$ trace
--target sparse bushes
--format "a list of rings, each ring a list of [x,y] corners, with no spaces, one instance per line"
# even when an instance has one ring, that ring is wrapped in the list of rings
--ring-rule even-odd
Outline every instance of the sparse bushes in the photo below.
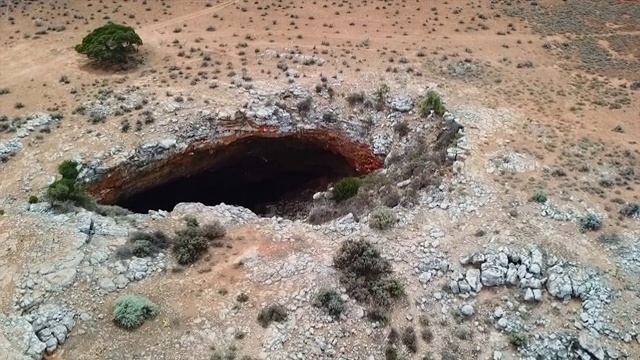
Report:
[[[369,219],[369,227],[380,230],[384,230],[388,229],[392,227],[396,224],[398,220],[396,216],[392,210],[386,207],[378,207],[371,212]]]
[[[142,325],[145,320],[155,317],[159,312],[158,306],[149,300],[143,297],[135,295],[127,295],[119,298],[114,302],[113,321],[120,327],[127,329],[133,329]]]
[[[187,219],[187,226],[183,229],[176,231],[176,236],[173,242],[172,251],[178,263],[184,265],[193,263],[199,259],[202,254],[206,252],[211,242],[223,237],[226,233],[225,229],[219,222],[215,222],[201,226]]]
[[[390,262],[382,257],[379,250],[372,244],[365,240],[346,240],[334,257],[334,266],[341,271],[340,281],[346,288],[348,293],[358,301],[381,307],[389,307],[395,299],[401,298],[405,294],[402,284],[396,279],[392,277],[392,270]]]
[[[0,88],[0,95],[3,95],[10,94],[10,89],[8,88]]]
[[[345,303],[341,298],[339,294],[335,290],[327,289],[321,289],[315,297],[313,303],[314,307],[322,308],[330,315],[334,317],[339,317],[346,308]]]
[[[532,201],[543,204],[546,203],[546,202],[548,198],[547,194],[543,191],[536,191],[532,197],[531,196],[531,201]]]
[[[258,323],[265,328],[269,326],[273,322],[282,322],[286,321],[288,316],[286,308],[284,306],[277,304],[273,304],[262,309],[257,318]]]
[[[579,221],[579,227],[581,232],[594,231],[599,231],[602,226],[602,219],[594,213],[590,213],[583,217]]]
[[[360,179],[352,177],[348,177],[340,180],[334,185],[332,193],[333,195],[333,199],[337,202],[341,202],[350,198],[356,195],[361,185]]]
[[[34,204],[39,202],[39,198],[37,196],[33,195],[31,195],[28,200],[29,205],[30,204]]]
[[[442,102],[442,100],[440,96],[437,92],[433,91],[428,91],[425,97],[422,99],[419,110],[422,117],[427,117],[433,111],[436,115],[441,116],[446,112],[446,109]]]
[[[640,216],[640,204],[634,203],[628,203],[624,205],[623,205],[621,209],[620,208],[620,213],[625,216],[628,217]]]

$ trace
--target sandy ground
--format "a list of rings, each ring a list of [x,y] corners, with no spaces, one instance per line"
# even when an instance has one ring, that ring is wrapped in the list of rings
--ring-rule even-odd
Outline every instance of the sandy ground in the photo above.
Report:
[[[609,219],[617,219],[617,206],[612,200],[637,201],[640,193],[635,183],[605,189],[597,185],[599,174],[610,174],[615,178],[622,167],[636,167],[640,135],[640,92],[629,89],[633,81],[638,81],[639,23],[631,21],[615,25],[595,14],[592,22],[610,30],[595,34],[560,33],[542,34],[539,19],[523,11],[522,18],[507,15],[519,2],[507,6],[503,1],[279,1],[65,1],[0,6],[0,89],[8,88],[10,93],[0,96],[0,114],[11,118],[46,109],[58,109],[66,114],[95,95],[98,89],[142,84],[155,87],[159,95],[168,92],[212,92],[209,83],[228,84],[233,74],[244,74],[250,81],[286,85],[287,79],[277,67],[279,61],[271,54],[292,52],[324,58],[323,66],[300,66],[298,82],[313,87],[323,76],[331,79],[338,95],[357,90],[373,91],[383,83],[389,84],[393,92],[436,86],[444,95],[449,108],[462,118],[466,108],[477,107],[494,110],[497,115],[486,123],[469,125],[477,136],[477,145],[466,169],[519,194],[530,194],[539,188],[559,196],[576,196],[586,203],[607,210]],[[249,229],[235,230],[247,240],[209,270],[192,276],[185,288],[181,274],[173,274],[157,282],[154,292],[175,299],[175,308],[160,320],[170,322],[174,311],[184,318],[205,317],[226,303],[190,315],[188,303],[203,305],[202,299],[216,299],[218,289],[245,275],[231,263],[243,251],[279,252]],[[108,19],[133,26],[145,43],[140,50],[146,61],[135,69],[117,72],[97,68],[72,49],[86,33]],[[487,162],[504,152],[519,152],[538,164],[534,172],[486,173]],[[34,144],[43,155],[52,154],[60,142],[68,141],[86,125],[77,117],[69,115],[60,128]],[[22,197],[20,179],[32,160],[19,155],[2,170],[2,191]],[[582,39],[594,39],[609,56],[597,61],[600,67],[594,72],[580,56],[580,45],[562,47]],[[591,242],[572,249],[574,257],[606,267],[611,264],[595,245],[595,233]],[[80,352],[100,359],[100,343],[76,340],[65,350],[76,357]],[[101,125],[103,131],[112,131],[114,141],[135,145],[141,141],[132,134],[121,134],[116,123]],[[88,153],[105,150],[86,142],[71,152]],[[140,335],[118,334],[125,346],[134,346]],[[606,231],[625,229],[624,221],[608,221]],[[38,164],[52,173],[57,163],[38,158]],[[562,1],[539,1],[553,10],[564,5]],[[192,84],[199,71],[206,71],[209,79]],[[181,76],[171,77],[169,67],[176,66],[183,70]],[[595,170],[589,173],[579,172],[583,163]],[[623,61],[629,66],[613,67],[613,60]],[[67,27],[62,31],[45,30],[60,25]],[[555,176],[557,169],[564,170],[566,176]],[[62,352],[56,358],[72,359]],[[70,80],[68,84],[60,81],[64,75]],[[611,131],[618,125],[623,131]],[[257,342],[245,346],[260,347]]]

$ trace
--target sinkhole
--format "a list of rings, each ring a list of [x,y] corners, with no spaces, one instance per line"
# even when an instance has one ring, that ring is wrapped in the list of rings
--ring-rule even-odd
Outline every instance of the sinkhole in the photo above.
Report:
[[[139,213],[145,213],[151,210],[172,210],[176,204],[183,202],[199,202],[209,206],[223,203],[245,207],[260,215],[293,217],[297,218],[307,214],[314,192],[325,190],[329,184],[341,178],[362,173],[349,155],[344,156],[345,152],[350,152],[348,146],[340,150],[315,138],[308,138],[296,136],[270,137],[251,136],[235,140],[229,144],[190,153],[168,161],[160,168],[149,170],[137,186],[114,197],[112,203]],[[136,183],[136,178],[127,180]]]

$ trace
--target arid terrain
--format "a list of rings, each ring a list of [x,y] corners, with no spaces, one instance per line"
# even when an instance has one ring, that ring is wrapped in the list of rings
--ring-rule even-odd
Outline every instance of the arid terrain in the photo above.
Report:
[[[640,54],[640,1],[625,0],[321,1],[127,0],[0,0],[0,360],[47,359],[387,359],[463,360],[472,359],[640,359]],[[134,61],[120,67],[99,65],[73,50],[90,31],[110,21],[131,26],[143,41]],[[381,255],[363,263],[402,285],[402,295],[388,299],[395,283],[371,287],[367,296],[352,289],[346,268],[362,265],[359,261],[338,261],[346,246],[360,241],[374,246]],[[98,205],[80,207],[53,201],[47,194],[63,160],[78,162],[78,181]],[[158,313],[134,329],[123,329],[112,318],[117,298],[139,294],[156,304]],[[190,228],[207,246],[193,264],[181,264],[178,244]],[[166,233],[168,243],[141,256],[129,249],[137,235]],[[342,202],[335,188],[339,178],[359,175],[357,195]],[[439,94],[447,112],[425,112],[428,94]],[[287,315],[269,324],[261,323],[266,308]],[[224,227],[224,234],[206,236],[206,224]],[[330,307],[317,294],[333,290]]]

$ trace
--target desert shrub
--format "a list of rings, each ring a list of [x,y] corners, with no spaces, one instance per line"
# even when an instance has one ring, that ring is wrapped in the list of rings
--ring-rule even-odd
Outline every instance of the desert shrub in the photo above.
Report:
[[[257,318],[257,320],[261,326],[265,328],[269,326],[273,322],[282,322],[286,321],[288,316],[286,308],[284,306],[277,304],[272,304],[262,309]]]
[[[313,97],[309,96],[304,99],[298,102],[296,105],[298,112],[302,113],[306,113],[310,111],[312,107],[313,101]]]
[[[155,317],[159,312],[158,306],[149,300],[143,297],[135,295],[127,295],[119,298],[114,302],[113,320],[117,325],[126,329],[133,329],[142,325],[145,320]]]
[[[413,327],[410,326],[405,328],[402,334],[402,342],[412,354],[417,352],[417,336],[415,331]]]
[[[205,224],[199,227],[199,233],[204,237],[210,240],[220,239],[226,235],[226,229],[218,220]]]
[[[313,301],[313,306],[324,309],[328,314],[334,317],[339,317],[343,313],[346,308],[345,303],[341,298],[339,294],[335,290],[329,289],[321,289],[316,295]]]
[[[162,250],[168,248],[170,242],[168,236],[161,231],[149,232],[136,231],[131,234],[124,245],[119,247],[116,251],[116,257],[120,259],[126,259],[134,256],[142,258],[149,256],[154,256]]]
[[[377,111],[381,111],[385,108],[387,98],[390,91],[390,87],[386,84],[382,84],[376,91],[374,95],[376,103],[375,102],[375,107]]]
[[[539,203],[544,203],[546,202],[548,198],[546,193],[543,191],[536,191],[531,198],[531,202],[532,201]]]
[[[116,205],[108,205],[96,204],[95,208],[95,212],[103,216],[113,217],[120,216],[125,216],[133,213],[129,210]]]
[[[242,292],[236,298],[237,301],[241,303],[244,303],[248,301],[249,300],[249,296],[246,293]]]
[[[371,212],[369,222],[369,227],[380,230],[384,230],[388,229],[392,227],[396,224],[398,220],[396,216],[392,210],[386,207],[378,207]]]
[[[8,88],[0,88],[0,95],[5,95],[10,93],[10,89]]]
[[[385,360],[396,360],[400,359],[397,348],[392,344],[387,344],[385,348]]]
[[[423,328],[421,331],[421,337],[425,342],[430,343],[433,341],[433,333],[431,329],[427,328]]]
[[[381,324],[387,324],[390,320],[388,314],[388,310],[382,307],[373,307],[367,310],[367,318],[372,322],[377,322]]]
[[[396,123],[393,127],[393,131],[397,133],[399,137],[403,138],[409,134],[410,130],[410,128],[407,122],[404,121]]]
[[[590,213],[583,217],[579,219],[579,227],[581,232],[592,231],[598,231],[602,226],[602,219],[595,214]]]
[[[88,56],[90,59],[101,62],[105,62],[126,63],[131,55],[136,52],[138,47],[142,45],[142,41],[136,32],[131,27],[113,23],[109,23],[94,30],[89,34],[83,38],[82,43],[75,46],[75,50],[79,53]]]
[[[198,260],[205,251],[206,253],[208,246],[207,239],[199,236],[179,236],[174,241],[172,250],[177,262],[181,265],[191,264]]]
[[[31,195],[28,200],[29,205],[30,204],[34,204],[39,202],[39,198],[37,196],[33,195]]]
[[[511,333],[509,337],[509,343],[516,348],[520,348],[526,346],[528,341],[526,335],[522,333]]]
[[[432,109],[436,115],[442,116],[446,111],[446,109],[442,102],[442,100],[440,96],[437,92],[433,91],[428,91],[425,97],[422,99],[419,110],[422,117],[426,117],[431,113]]]
[[[333,198],[336,202],[341,202],[350,198],[356,195],[361,185],[360,179],[353,177],[348,177],[342,179],[335,183],[334,187],[332,192]]]
[[[598,236],[597,239],[600,242],[606,244],[618,244],[623,239],[616,233],[606,233]]]
[[[341,271],[341,282],[346,288],[348,293],[358,301],[384,307],[389,307],[395,299],[401,298],[405,294],[402,284],[392,276],[392,270],[390,262],[382,257],[379,250],[372,244],[365,240],[351,240],[344,241],[334,258],[334,266]]]
[[[627,217],[640,216],[640,204],[634,203],[628,203],[624,205],[623,205],[620,211],[621,214]]]
[[[198,227],[199,225],[198,219],[192,216],[188,216],[184,219],[187,227]]]
[[[84,190],[77,182],[78,181],[64,178],[52,182],[47,189],[46,195],[49,200],[54,203],[58,203],[69,202],[76,206],[87,207],[92,204],[91,198],[86,194]]]
[[[364,103],[366,97],[364,93],[365,92],[352,92],[346,96],[346,99],[349,105],[353,106],[357,104],[361,104]]]
[[[331,206],[325,205],[319,205],[313,207],[310,211],[308,218],[308,222],[314,225],[319,225],[337,218],[341,216],[341,212],[337,209]]]
[[[198,260],[207,250],[212,241],[224,236],[225,234],[225,228],[218,222],[217,221],[201,226],[194,226],[193,221],[183,229],[176,231],[176,235],[173,241],[173,245],[172,250],[177,262],[182,265],[191,264]]]

